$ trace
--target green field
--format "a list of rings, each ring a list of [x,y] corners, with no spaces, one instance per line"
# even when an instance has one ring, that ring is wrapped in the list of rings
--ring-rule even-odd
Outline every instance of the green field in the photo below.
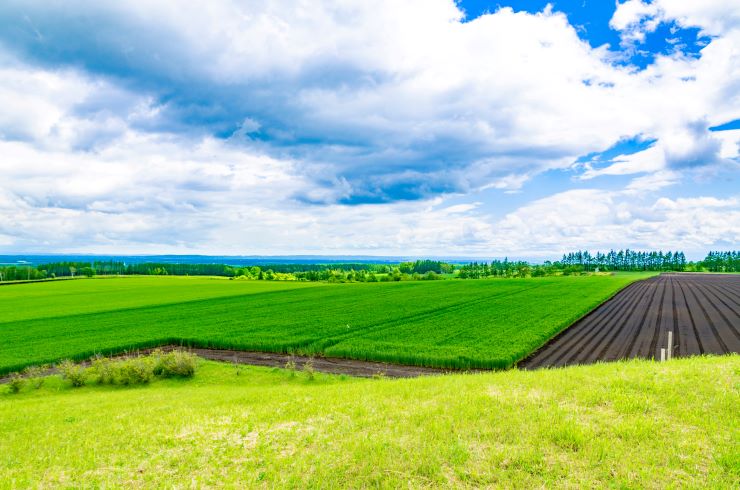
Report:
[[[454,368],[507,368],[630,282],[648,275],[621,274],[615,275],[457,281],[415,281],[395,283],[316,284],[291,282],[233,281],[219,279],[158,277],[99,279],[0,286],[0,372],[8,372],[29,365],[170,343],[280,352],[296,352]]]
[[[151,385],[132,388],[91,385],[76,390],[55,377],[37,391],[28,386],[19,394],[10,394],[0,385],[0,488],[97,488],[124,487],[333,488],[352,487],[411,488],[444,486],[512,488],[739,488],[740,472],[740,356],[723,357],[682,359],[664,363],[633,361],[550,370],[448,375],[409,380],[363,379],[319,375],[311,382],[300,371],[294,378],[281,369],[243,367],[240,375],[228,364],[205,362],[194,379],[154,381]]]

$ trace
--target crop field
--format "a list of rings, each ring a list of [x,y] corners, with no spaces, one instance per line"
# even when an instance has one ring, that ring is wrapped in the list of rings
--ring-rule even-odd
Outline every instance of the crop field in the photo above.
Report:
[[[461,281],[422,281],[364,284],[322,284],[251,282],[180,278],[130,278],[39,283],[0,287],[0,331],[4,339],[0,347],[0,372],[9,372],[29,365],[166,344],[181,343],[193,346],[276,352],[292,352],[448,368],[507,368],[530,353],[567,326],[630,283],[647,275],[622,274],[593,276]]]
[[[434,376],[409,380],[367,379],[318,374],[312,379],[276,368],[244,367],[239,371],[226,363],[204,362],[193,380],[154,380],[148,386],[128,387],[91,384],[72,389],[68,382],[52,376],[38,390],[28,386],[16,395],[0,384],[0,488],[155,488],[177,486],[197,488],[438,488],[664,488],[672,484],[687,488],[737,488],[740,481],[740,411],[740,355],[718,357],[697,357],[662,363],[637,360],[562,369]]]
[[[740,353],[740,275],[680,274],[663,274],[663,275],[633,284],[564,332],[519,365],[528,368],[590,363],[598,361],[638,357],[645,358],[660,358],[660,350],[667,347],[668,331],[673,332],[674,356],[709,354]]]
[[[279,282],[257,281],[232,281],[222,277],[148,276],[116,276],[91,279],[65,280],[26,284],[7,284],[0,286],[0,322],[56,317],[76,314],[100,312],[146,306],[178,303],[196,300],[245,295],[310,287],[314,287],[318,283],[289,281]]]

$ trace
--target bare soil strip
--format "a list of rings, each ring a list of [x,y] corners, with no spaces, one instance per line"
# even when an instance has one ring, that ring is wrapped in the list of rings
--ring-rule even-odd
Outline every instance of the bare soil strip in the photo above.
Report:
[[[213,349],[190,348],[186,349],[200,357],[211,360],[259,366],[276,367],[284,368],[289,361],[294,361],[297,369],[301,370],[307,362],[311,361],[315,371],[333,374],[344,374],[357,377],[372,377],[380,375],[392,378],[407,378],[425,375],[435,375],[447,373],[449,370],[366,361],[338,358],[297,356],[275,353]],[[165,349],[181,348],[176,346],[167,346]]]
[[[661,348],[667,347],[667,333],[672,330],[674,341],[674,356],[713,354],[740,353],[740,294],[740,275],[704,274],[662,274],[662,275],[632,284],[588,315],[557,336],[536,352],[518,364],[520,368],[530,369],[589,363],[627,358],[659,358]]]
[[[382,376],[390,378],[410,378],[428,375],[439,375],[451,372],[463,372],[458,370],[453,371],[442,369],[347,359],[337,358],[298,356],[277,353],[182,347],[175,345],[168,345],[160,347],[163,351],[180,350],[186,350],[193,353],[202,358],[216,361],[248,365],[285,368],[289,361],[294,362],[297,370],[302,370],[307,362],[312,361],[314,371],[332,374],[342,374],[357,377],[373,377]],[[118,357],[150,354],[155,349],[143,349],[135,352],[113,356]],[[49,368],[45,374],[50,375],[59,372],[54,368]],[[2,376],[0,380],[0,385],[8,382],[9,376]],[[81,365],[89,365],[90,361],[82,361]]]

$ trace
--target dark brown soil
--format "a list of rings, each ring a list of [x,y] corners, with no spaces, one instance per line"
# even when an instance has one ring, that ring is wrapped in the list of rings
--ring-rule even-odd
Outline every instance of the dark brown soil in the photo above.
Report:
[[[312,361],[314,371],[333,374],[343,374],[356,377],[367,377],[384,376],[390,378],[410,378],[427,375],[437,375],[444,374],[451,371],[442,369],[393,364],[386,363],[336,358],[297,356],[276,353],[181,347],[172,345],[160,347],[165,351],[180,349],[187,350],[205,359],[240,364],[284,368],[289,361],[294,361],[297,370],[303,370],[304,366],[308,361]],[[151,353],[154,349],[145,349],[128,354],[122,354],[114,357],[123,357],[127,355],[145,355]],[[9,376],[0,376],[0,385],[8,382]],[[45,374],[50,375],[59,372],[54,368],[49,368]],[[89,361],[82,361],[82,365],[90,365]]]
[[[312,361],[314,369],[318,372],[337,374],[344,374],[359,377],[370,377],[381,375],[392,378],[407,378],[428,375],[443,374],[449,370],[384,363],[337,358],[294,356],[287,354],[211,349],[190,348],[188,350],[205,359],[242,364],[273,367],[284,367],[289,360],[295,362],[297,369],[301,370],[307,361]],[[180,347],[168,346],[167,350]]]
[[[668,331],[673,331],[674,356],[713,354],[740,353],[740,275],[706,274],[665,274],[632,284],[604,304],[563,332],[518,365],[526,369],[582,364],[628,358],[660,358],[660,348],[666,348]]]

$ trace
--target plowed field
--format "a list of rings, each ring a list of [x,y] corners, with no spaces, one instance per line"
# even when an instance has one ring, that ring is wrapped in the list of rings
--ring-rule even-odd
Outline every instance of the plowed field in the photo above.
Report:
[[[534,354],[520,363],[519,367],[532,368],[589,363],[627,358],[660,358],[660,348],[667,348],[668,331],[673,331],[674,356],[740,352],[740,275],[686,274],[663,274],[656,277],[634,283],[559,335]]]

